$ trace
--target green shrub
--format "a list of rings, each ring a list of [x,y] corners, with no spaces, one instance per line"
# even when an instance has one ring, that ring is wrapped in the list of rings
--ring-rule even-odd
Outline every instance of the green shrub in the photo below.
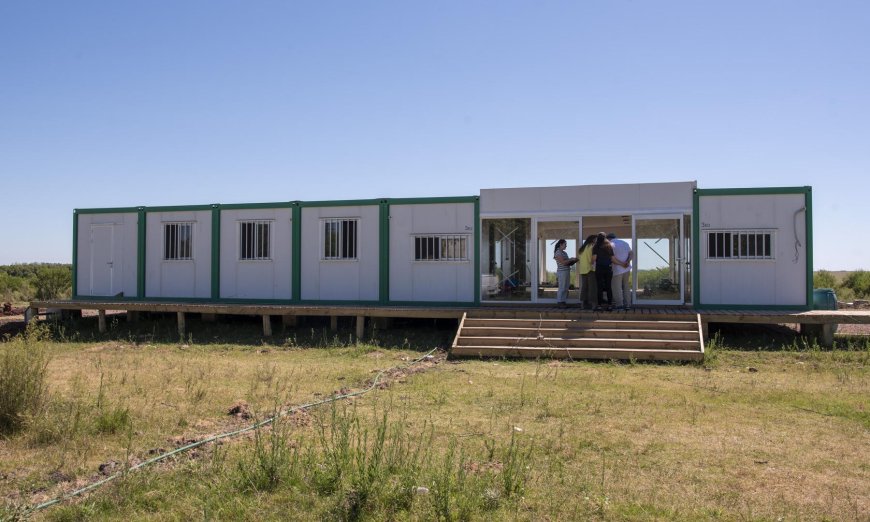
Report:
[[[829,271],[825,270],[819,270],[814,273],[813,278],[813,288],[829,288],[834,289],[838,286],[838,282],[834,274]]]
[[[72,284],[72,276],[71,269],[67,267],[42,267],[37,272],[33,284],[35,288],[36,298],[42,300],[47,300],[56,299],[69,296]]]
[[[0,272],[0,299],[4,302],[11,302],[23,300],[27,300],[25,295],[29,289],[27,282],[24,278],[13,276],[6,273]]]
[[[5,343],[0,343],[0,434],[10,434],[22,429],[28,418],[35,415],[43,405],[47,394],[46,373],[48,357],[41,345],[37,343],[30,343],[21,338]]]
[[[863,298],[870,297],[870,272],[862,270],[858,270],[849,274],[843,281],[843,286],[848,288],[854,291],[856,297]]]

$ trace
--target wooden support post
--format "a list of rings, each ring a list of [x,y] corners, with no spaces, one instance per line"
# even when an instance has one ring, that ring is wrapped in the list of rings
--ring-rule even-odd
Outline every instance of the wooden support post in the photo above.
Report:
[[[216,322],[216,318],[217,314],[211,313],[202,313],[201,316],[201,320],[204,322]]]
[[[388,329],[392,327],[392,322],[393,322],[392,318],[388,317],[378,317],[373,319],[373,324],[376,329]]]
[[[271,319],[271,315],[263,314],[262,317],[263,331],[263,335],[268,337],[272,335]]]
[[[177,312],[178,332],[180,337],[184,337],[186,331],[185,316],[185,312]]]
[[[29,324],[33,320],[38,316],[38,308],[29,307],[25,309],[24,318],[25,325]]]
[[[362,340],[364,336],[365,330],[365,316],[359,314],[356,318],[356,337],[358,341]]]
[[[288,327],[295,328],[297,325],[297,315],[282,315],[282,321],[284,328]]]
[[[137,323],[139,319],[139,313],[140,312],[136,311],[127,310],[126,313],[126,319],[128,323]]]
[[[808,337],[817,341],[822,346],[828,348],[833,347],[834,339],[834,334],[837,328],[836,324],[829,323],[819,324],[808,324],[802,323],[800,326],[800,331],[801,335]]]
[[[98,329],[100,333],[105,333],[107,329],[106,322],[106,310],[100,309],[98,312]]]
[[[338,317],[336,316],[330,316],[330,327],[331,331],[337,331],[338,327]]]
[[[822,326],[819,338],[819,341],[822,346],[828,348],[833,348],[834,342],[834,334],[836,330],[837,325],[829,323],[822,324]]]
[[[709,323],[706,321],[702,320],[701,322],[702,332],[702,336],[705,342],[709,340]]]

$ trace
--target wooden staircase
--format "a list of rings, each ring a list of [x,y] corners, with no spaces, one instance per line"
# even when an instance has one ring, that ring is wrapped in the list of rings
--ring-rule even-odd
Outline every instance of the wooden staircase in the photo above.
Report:
[[[699,314],[658,314],[626,312],[599,313],[572,311],[509,311],[480,310],[464,313],[451,349],[451,356],[593,359],[642,360],[677,360],[682,361],[703,360],[704,347]]]

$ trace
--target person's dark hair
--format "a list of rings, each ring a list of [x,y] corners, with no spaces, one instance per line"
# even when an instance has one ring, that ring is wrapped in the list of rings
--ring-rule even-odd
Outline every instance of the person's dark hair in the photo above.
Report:
[[[563,244],[567,245],[567,241],[564,239],[558,239],[560,240],[556,241],[554,248],[554,257],[556,253],[561,245]]]
[[[579,253],[583,253],[586,248],[592,244],[596,239],[596,235],[592,234],[594,235],[589,235],[584,241],[579,250]]]
[[[593,248],[593,255],[599,252],[603,249],[608,249],[609,252],[612,252],[612,244],[607,238],[605,232],[599,232],[596,237],[595,244]]]

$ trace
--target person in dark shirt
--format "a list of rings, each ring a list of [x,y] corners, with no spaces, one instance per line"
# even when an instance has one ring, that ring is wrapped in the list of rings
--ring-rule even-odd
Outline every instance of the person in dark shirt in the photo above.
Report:
[[[592,250],[592,262],[595,267],[596,280],[597,286],[597,306],[594,310],[599,311],[603,308],[610,310],[612,305],[613,297],[611,282],[612,280],[612,267],[615,260],[613,248],[611,243],[607,238],[605,232],[601,232],[597,235],[595,244]]]

